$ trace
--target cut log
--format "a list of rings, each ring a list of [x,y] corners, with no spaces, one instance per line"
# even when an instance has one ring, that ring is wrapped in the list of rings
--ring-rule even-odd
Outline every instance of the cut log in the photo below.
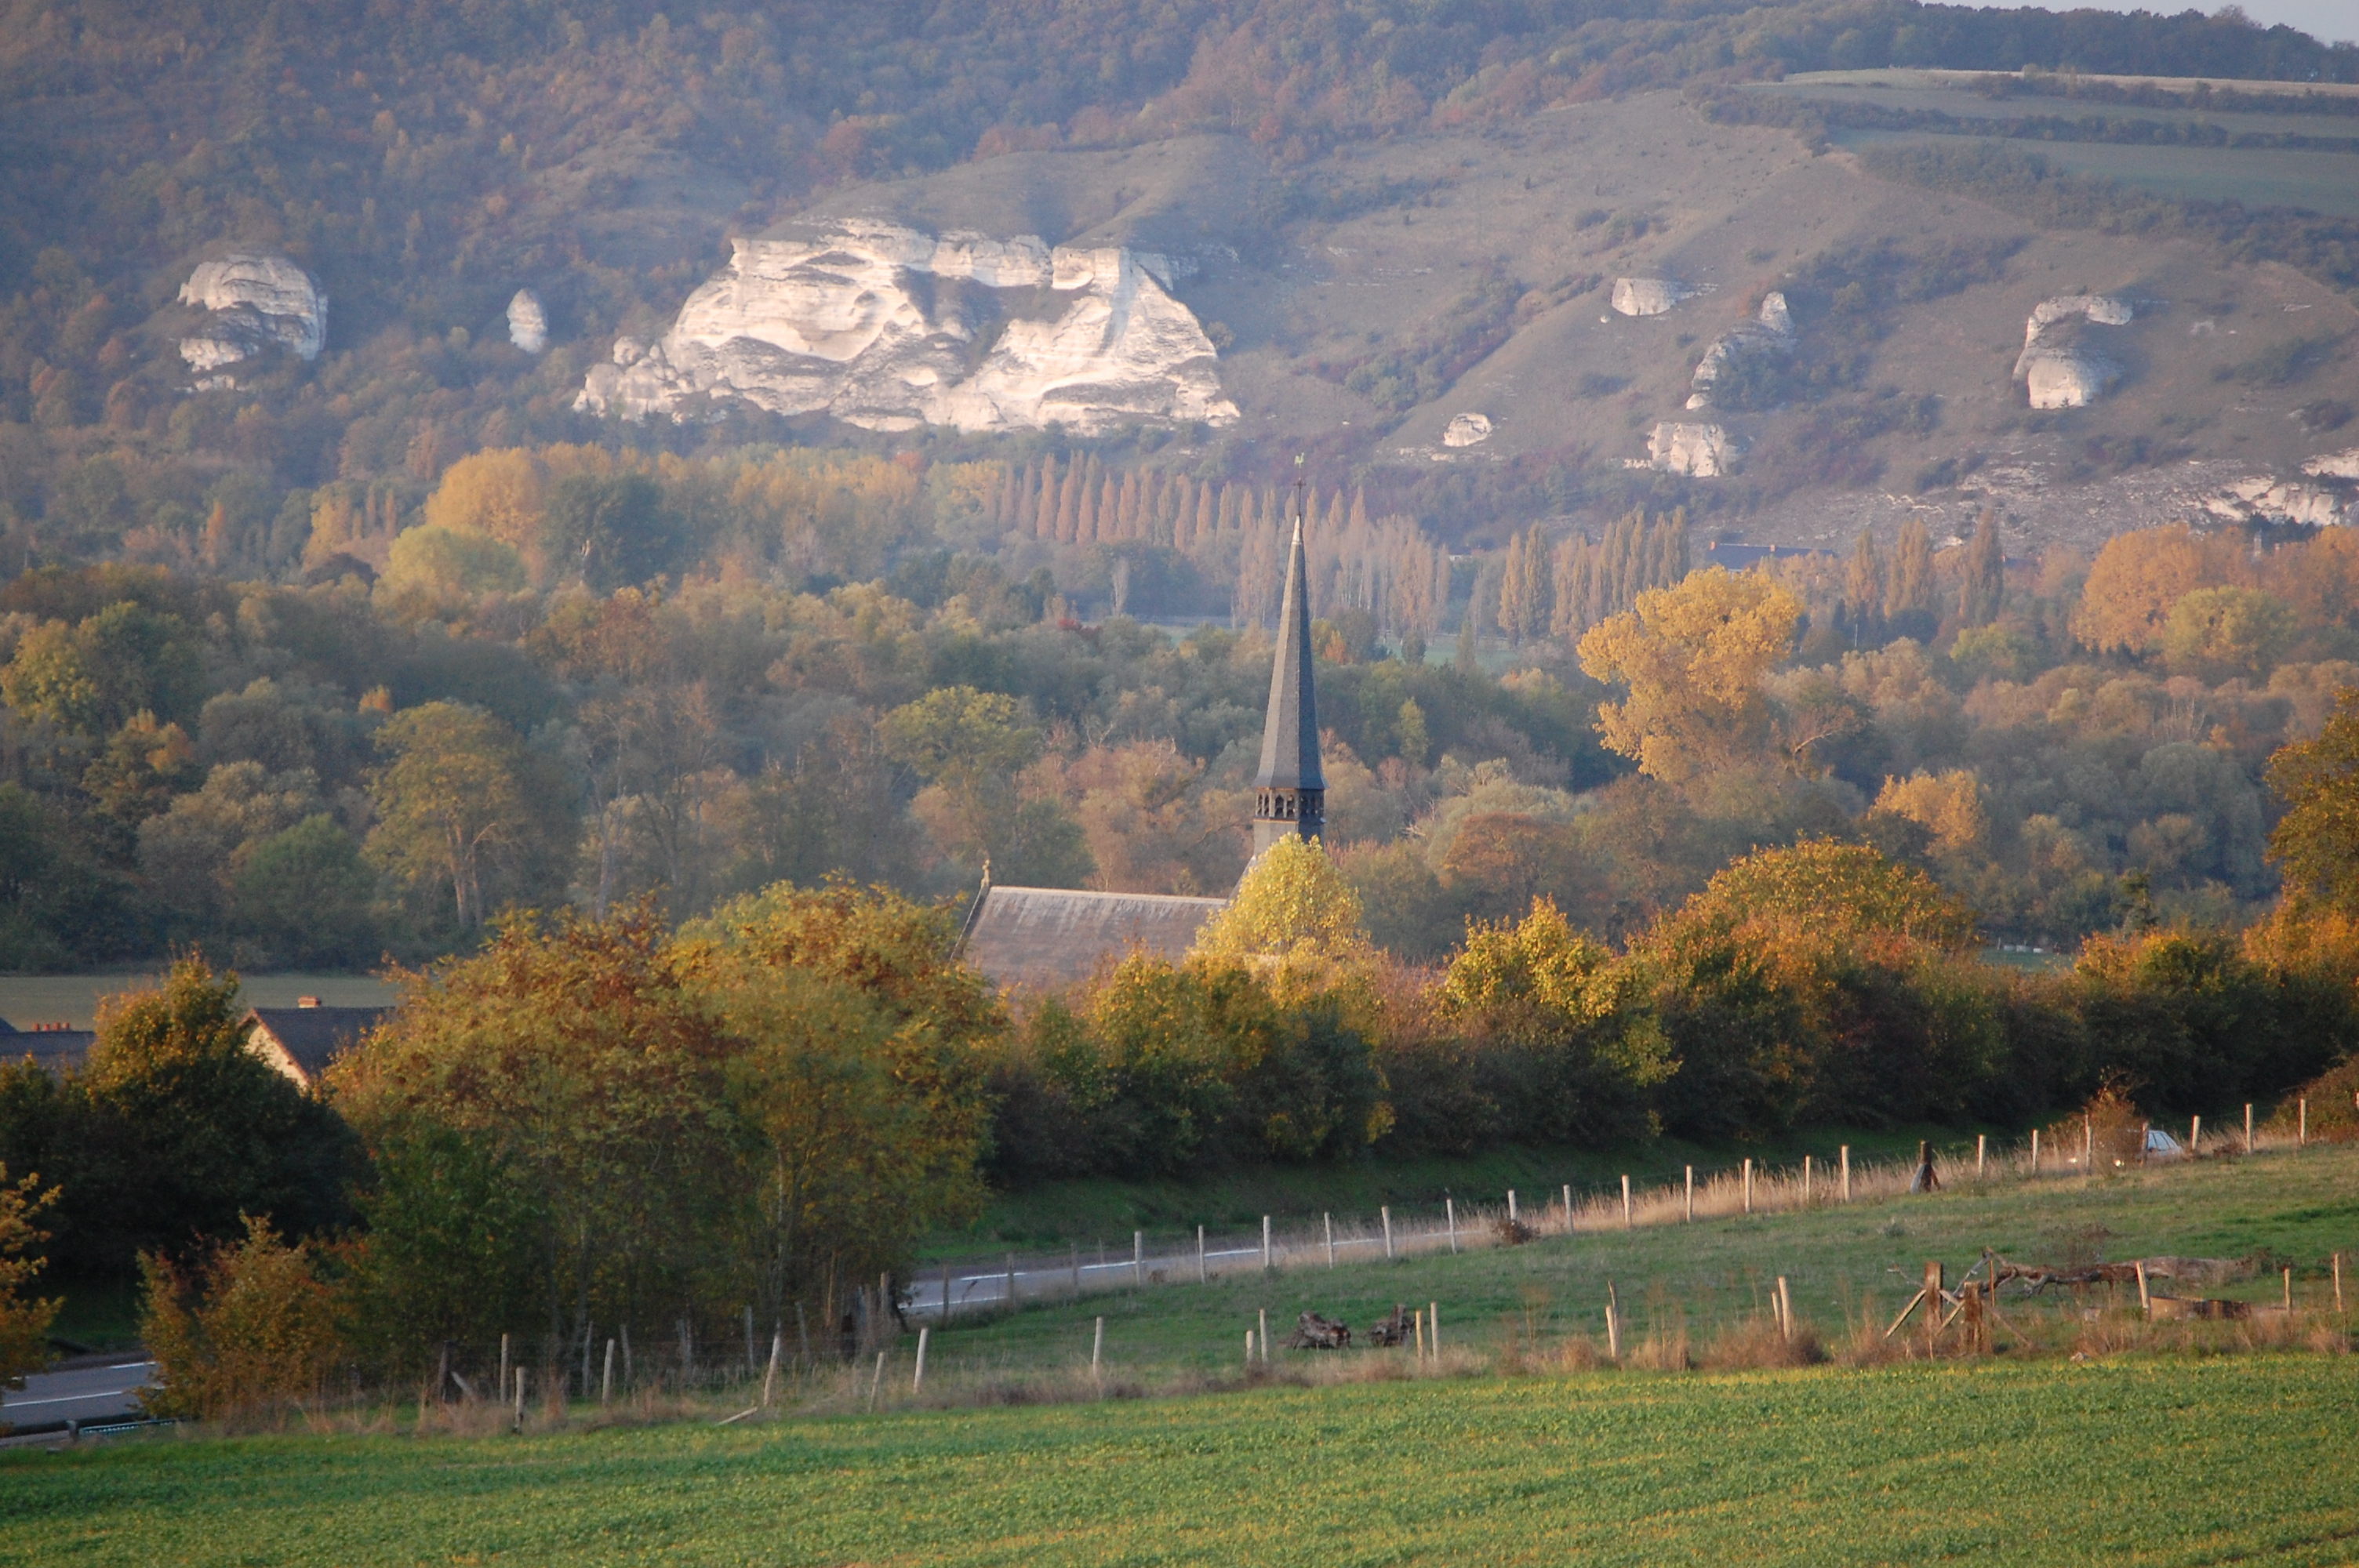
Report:
[[[1403,1305],[1397,1303],[1389,1316],[1377,1321],[1368,1331],[1369,1344],[1382,1347],[1397,1347],[1409,1342],[1415,1332],[1413,1316]]]

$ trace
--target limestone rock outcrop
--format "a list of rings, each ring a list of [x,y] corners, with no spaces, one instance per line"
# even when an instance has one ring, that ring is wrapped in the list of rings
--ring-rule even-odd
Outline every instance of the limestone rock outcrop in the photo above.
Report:
[[[1690,395],[1686,406],[1690,411],[1710,406],[1712,391],[1738,358],[1753,354],[1791,352],[1797,341],[1788,305],[1781,292],[1767,294],[1756,318],[1720,335],[1707,347],[1692,376]]]
[[[2343,496],[2321,485],[2287,482],[2257,475],[2232,482],[2205,503],[2207,510],[2222,519],[2240,523],[2264,522],[2281,524],[2335,525],[2352,521],[2352,511]]]
[[[1487,416],[1479,413],[1466,412],[1455,416],[1445,427],[1441,441],[1446,448],[1463,448],[1477,445],[1488,438],[1492,432],[1492,424]]]
[[[178,294],[180,302],[208,311],[209,318],[195,334],[179,341],[182,359],[201,375],[253,357],[275,345],[307,360],[316,358],[324,345],[327,298],[310,276],[289,258],[275,254],[233,253],[198,265]]]
[[[1716,424],[1664,423],[1658,424],[1649,438],[1648,462],[1653,468],[1667,472],[1701,478],[1723,476],[1733,471],[1741,449],[1727,429]]]
[[[2359,446],[2339,453],[2322,455],[2305,461],[2301,467],[2304,473],[2317,478],[2359,481]]]
[[[513,345],[530,354],[538,354],[546,349],[548,339],[548,323],[544,305],[536,292],[528,287],[517,291],[507,306],[506,318],[510,340]]]
[[[882,431],[940,424],[974,432],[1044,427],[1054,423],[1085,436],[1136,422],[1234,422],[1238,411],[1221,393],[1214,347],[1190,309],[1170,296],[1139,257],[1122,248],[1050,247],[1033,235],[1001,240],[961,231],[936,236],[883,221],[844,218],[799,237],[738,240],[730,266],[691,293],[667,335],[651,346],[618,340],[613,363],[592,370],[576,406],[633,418],[687,411],[695,400],[741,401],[779,415],[822,414]]]
[[[2115,328],[2129,323],[2135,314],[2130,303],[2109,296],[2062,296],[2041,302],[2027,320],[2025,346],[2015,366],[2014,380],[2026,387],[2029,406],[2038,410],[2085,406],[2098,399],[2120,379],[2122,369],[2080,330],[2082,322]]]
[[[1677,280],[1658,278],[1619,277],[1614,280],[1610,299],[1611,308],[1624,316],[1640,318],[1666,314],[1695,292]]]

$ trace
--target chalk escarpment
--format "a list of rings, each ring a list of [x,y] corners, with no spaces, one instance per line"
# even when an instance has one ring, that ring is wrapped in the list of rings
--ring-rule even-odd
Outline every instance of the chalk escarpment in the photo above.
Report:
[[[548,324],[545,308],[537,292],[527,287],[517,291],[507,307],[506,319],[510,340],[513,345],[530,354],[538,354],[546,348],[548,340]]]
[[[1674,279],[1628,277],[1615,278],[1610,299],[1611,308],[1626,317],[1640,318],[1666,314],[1695,292]]]
[[[1723,476],[1733,471],[1741,449],[1726,428],[1715,424],[1664,423],[1656,425],[1649,440],[1648,461],[1657,470],[1701,478]]]
[[[256,253],[232,253],[198,265],[179,292],[179,301],[210,313],[196,333],[179,341],[179,352],[190,368],[202,375],[252,357],[275,345],[307,360],[316,358],[324,346],[327,297],[305,271],[284,254]]]
[[[1044,427],[1053,423],[1087,436],[1135,422],[1234,422],[1238,411],[1220,392],[1215,350],[1191,311],[1169,295],[1139,256],[1119,247],[1050,247],[1034,235],[1000,239],[958,231],[937,237],[889,222],[851,218],[802,237],[738,240],[729,267],[690,294],[670,330],[653,346],[618,341],[613,363],[592,370],[577,406],[633,418],[679,413],[693,400],[741,401],[779,415],[822,413],[864,427],[897,431],[929,423],[978,432]],[[1182,270],[1156,255],[1167,274]]]
[[[2038,304],[2027,320],[2025,346],[2014,369],[2014,381],[2025,386],[2029,406],[2037,410],[2088,406],[2120,380],[2122,369],[2080,330],[2082,322],[2113,328],[2128,324],[2135,314],[2130,303],[2112,297],[2083,295],[2053,297]]]
[[[1691,393],[1686,406],[1690,410],[1710,407],[1712,390],[1739,358],[1765,352],[1789,353],[1796,346],[1796,334],[1788,303],[1781,292],[1767,294],[1756,318],[1721,334],[1707,347],[1691,378]]]

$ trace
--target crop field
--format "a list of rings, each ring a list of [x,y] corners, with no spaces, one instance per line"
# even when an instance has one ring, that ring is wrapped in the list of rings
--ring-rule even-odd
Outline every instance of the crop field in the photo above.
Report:
[[[512,1439],[297,1438],[141,1444],[97,1453],[0,1462],[0,1563],[372,1563],[461,1562],[906,1563],[1864,1563],[1971,1556],[1982,1562],[2347,1563],[2359,1537],[2359,1498],[2349,1487],[2355,1376],[2347,1359],[2273,1357],[1674,1377],[1613,1374],[1262,1390],[1228,1398],[849,1417],[759,1429],[674,1426]]]
[[[2359,155],[2307,150],[2218,148],[2038,140],[2004,142],[1995,145],[2034,152],[2055,168],[2076,174],[2113,179],[2177,200],[2240,200],[2248,207],[2288,205],[2336,216],[2359,216]],[[1873,146],[1956,144],[1962,138],[1912,132],[1847,131],[1830,135],[1830,141],[1854,150]]]

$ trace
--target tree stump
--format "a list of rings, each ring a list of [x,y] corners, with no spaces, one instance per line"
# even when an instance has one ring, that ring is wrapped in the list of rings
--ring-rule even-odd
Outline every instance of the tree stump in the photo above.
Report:
[[[1285,1343],[1287,1348],[1300,1349],[1340,1350],[1351,1345],[1352,1330],[1341,1321],[1328,1319],[1315,1311],[1306,1311],[1299,1314],[1296,1329]]]
[[[1371,1345],[1383,1347],[1397,1347],[1409,1342],[1414,1335],[1413,1318],[1403,1305],[1397,1303],[1389,1316],[1377,1321],[1368,1331],[1368,1338]]]

